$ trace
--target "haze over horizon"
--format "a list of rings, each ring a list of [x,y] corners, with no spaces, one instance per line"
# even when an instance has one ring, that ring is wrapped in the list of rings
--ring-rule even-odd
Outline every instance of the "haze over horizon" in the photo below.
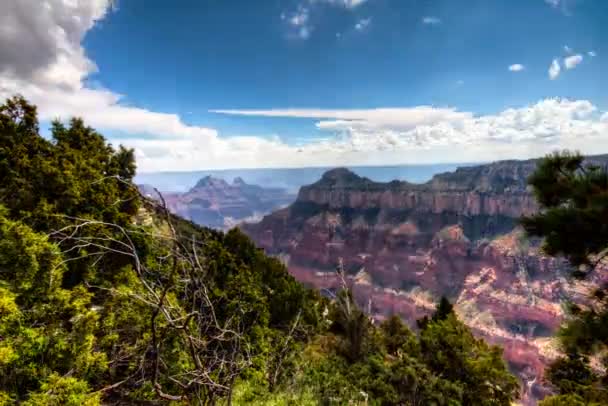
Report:
[[[316,0],[199,2],[193,0],[167,1],[46,0],[42,9],[38,0],[22,0],[3,3],[0,18],[0,98],[19,93],[38,106],[43,132],[47,133],[52,119],[79,116],[114,143],[134,148],[140,172],[213,170],[235,168],[281,168],[456,163],[535,158],[557,149],[575,149],[587,154],[608,153],[608,121],[607,70],[608,3],[601,0],[452,1],[448,0]]]

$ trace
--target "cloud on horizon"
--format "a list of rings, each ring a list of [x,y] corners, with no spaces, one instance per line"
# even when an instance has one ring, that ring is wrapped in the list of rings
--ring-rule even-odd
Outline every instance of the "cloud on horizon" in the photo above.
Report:
[[[295,109],[259,110],[219,110],[211,111],[220,114],[265,117],[280,117],[317,119],[315,126],[319,131],[333,133],[335,137],[324,144],[328,149],[347,156],[354,156],[358,153],[377,158],[374,164],[408,162],[428,163],[442,161],[476,161],[512,157],[534,157],[550,152],[557,148],[569,148],[583,150],[590,144],[590,137],[597,141],[602,133],[608,129],[608,123],[601,120],[597,107],[585,100],[574,101],[563,99],[545,99],[535,104],[515,109],[507,109],[495,115],[477,116],[469,112],[461,112],[451,108],[420,107],[353,110]],[[401,161],[394,162],[387,159],[396,153],[401,154]],[[432,152],[425,157],[421,155],[421,151]],[[339,164],[352,164],[357,162],[346,161]],[[316,144],[310,144],[305,148],[315,148]]]

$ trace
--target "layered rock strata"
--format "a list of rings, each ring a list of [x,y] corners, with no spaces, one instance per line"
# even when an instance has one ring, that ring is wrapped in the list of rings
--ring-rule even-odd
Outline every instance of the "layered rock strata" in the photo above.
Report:
[[[334,269],[341,260],[355,294],[362,305],[379,320],[397,312],[413,325],[415,320],[431,313],[441,295],[454,301],[458,313],[477,335],[503,347],[506,360],[522,380],[522,401],[531,405],[549,390],[543,382],[543,370],[559,353],[553,336],[565,316],[563,306],[565,300],[584,301],[589,291],[589,283],[576,282],[569,278],[570,267],[564,260],[548,257],[541,253],[538,241],[528,240],[517,226],[519,217],[537,212],[538,206],[527,185],[527,179],[537,165],[532,161],[508,161],[466,168],[438,175],[424,185],[404,182],[377,183],[344,169],[330,170],[316,183],[301,188],[295,203],[268,216],[258,223],[243,226],[243,230],[270,254],[280,256],[297,279],[322,290],[335,290],[340,286]],[[594,157],[596,161],[606,162],[606,157]]]

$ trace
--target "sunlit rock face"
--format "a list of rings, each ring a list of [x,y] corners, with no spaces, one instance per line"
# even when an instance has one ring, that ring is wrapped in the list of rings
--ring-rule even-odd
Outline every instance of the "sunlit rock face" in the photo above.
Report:
[[[569,266],[564,260],[548,257],[540,252],[539,241],[529,241],[517,226],[519,217],[533,213],[539,209],[527,185],[527,179],[536,166],[536,161],[507,161],[461,169],[438,175],[424,185],[403,182],[377,183],[344,169],[329,170],[317,183],[301,188],[295,203],[243,228],[267,253],[280,256],[287,264],[291,273],[300,280],[319,289],[337,289],[339,285],[335,270],[340,258],[360,304],[378,319],[397,313],[414,326],[415,320],[433,311],[435,304],[442,295],[452,300],[459,315],[477,335],[503,347],[506,360],[522,380],[522,401],[530,405],[549,391],[542,381],[544,367],[559,354],[553,335],[564,318],[563,300],[584,300],[589,286],[569,279]]]

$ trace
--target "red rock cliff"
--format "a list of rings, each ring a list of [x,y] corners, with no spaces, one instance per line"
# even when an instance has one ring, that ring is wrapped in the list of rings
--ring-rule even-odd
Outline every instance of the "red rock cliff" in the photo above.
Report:
[[[444,294],[454,302],[460,316],[478,335],[505,348],[505,358],[522,379],[522,398],[529,405],[548,391],[542,383],[543,369],[558,353],[552,337],[564,317],[561,302],[566,299],[582,300],[587,292],[584,284],[572,282],[568,277],[569,268],[564,261],[541,255],[537,241],[527,241],[517,226],[517,219],[538,209],[534,198],[526,186],[526,180],[535,168],[535,161],[506,161],[492,164],[460,169],[454,172],[437,175],[425,185],[403,182],[377,183],[344,169],[329,170],[316,184],[302,187],[295,203],[264,218],[260,223],[244,226],[244,231],[270,254],[280,255],[297,278],[320,289],[333,289],[338,286],[334,271],[340,258],[350,276],[355,294],[362,304],[379,319],[396,312],[411,322],[432,311],[437,300]]]

